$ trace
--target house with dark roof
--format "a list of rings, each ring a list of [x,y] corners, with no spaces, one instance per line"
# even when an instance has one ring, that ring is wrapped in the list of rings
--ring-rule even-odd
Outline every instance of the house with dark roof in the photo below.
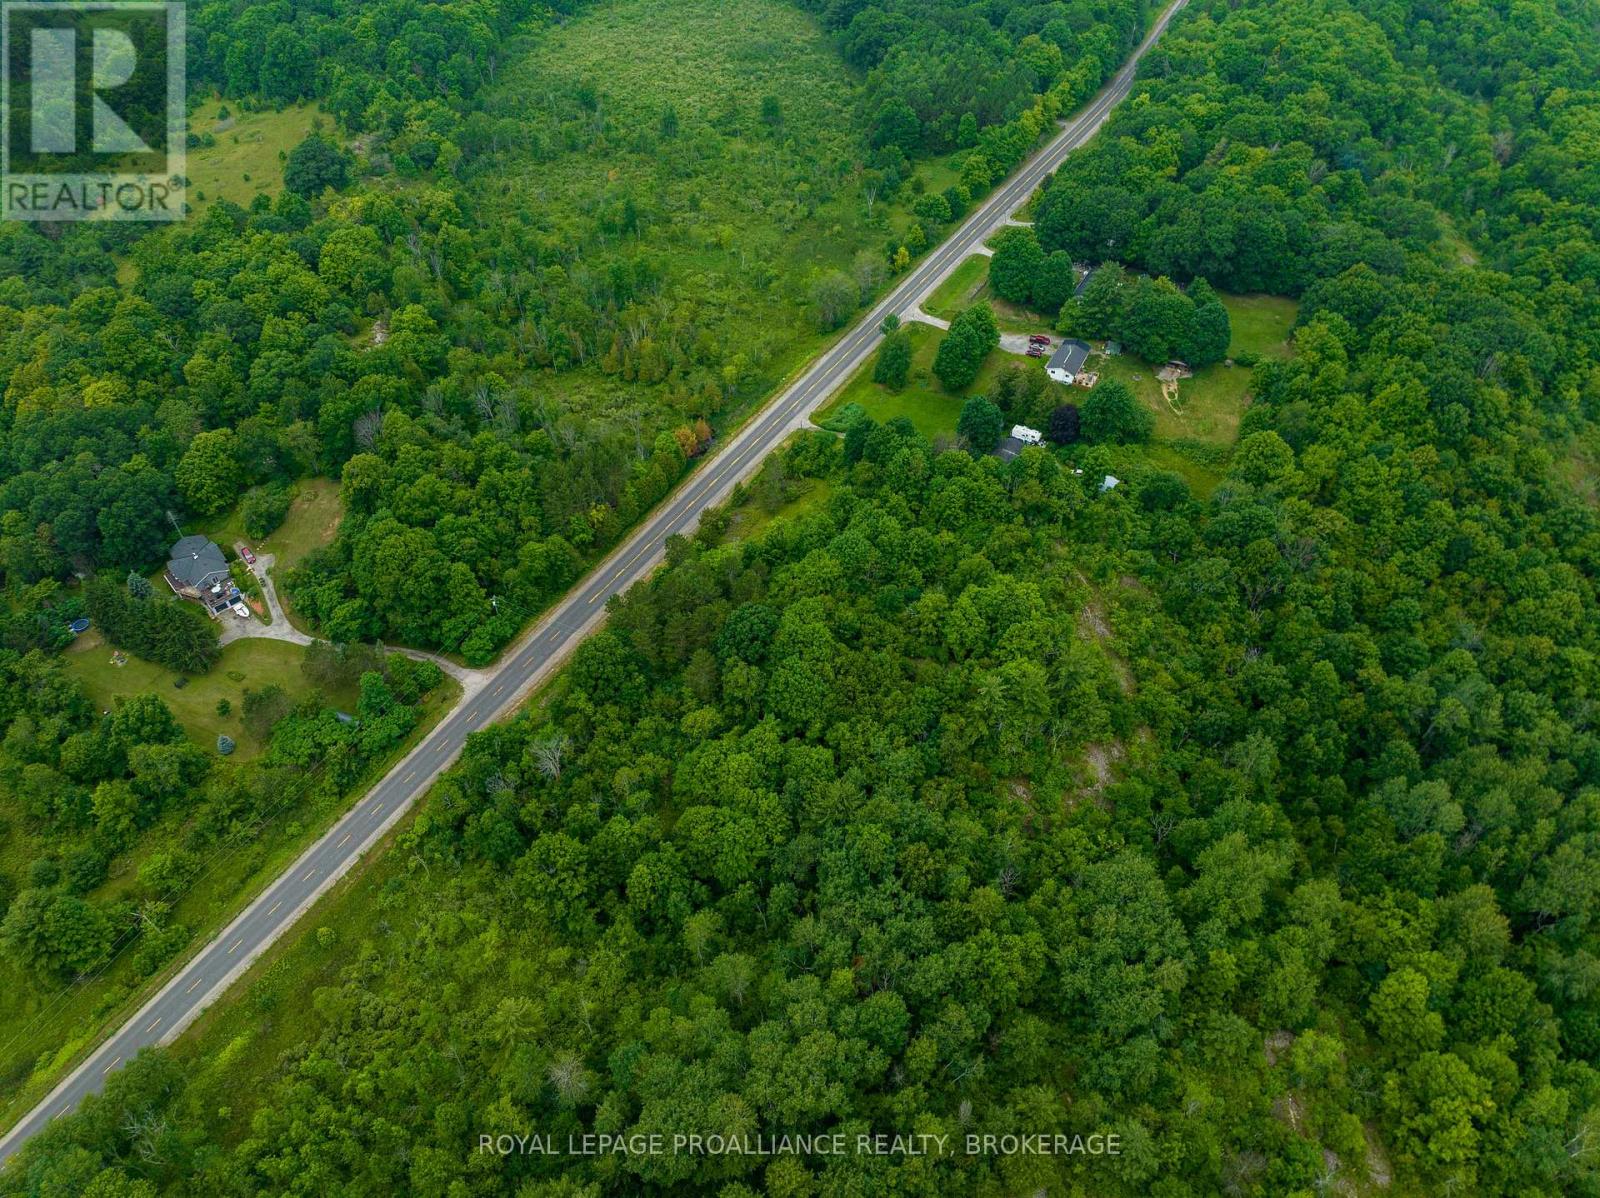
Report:
[[[182,538],[173,545],[164,574],[167,582],[176,595],[200,602],[214,618],[228,609],[237,593],[222,551],[209,539],[200,535],[190,535]]]
[[[1046,373],[1053,380],[1061,384],[1070,385],[1081,371],[1090,351],[1088,344],[1080,340],[1068,338],[1064,341],[1047,362]]]

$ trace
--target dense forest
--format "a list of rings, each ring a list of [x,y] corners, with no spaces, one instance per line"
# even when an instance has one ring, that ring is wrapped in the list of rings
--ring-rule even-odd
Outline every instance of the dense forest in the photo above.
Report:
[[[471,740],[374,881],[346,904],[360,935],[250,985],[234,1023],[128,1065],[80,1115],[51,1125],[0,1180],[0,1194],[823,1194],[1600,1194],[1600,733],[1595,724],[1600,528],[1593,503],[1600,410],[1600,57],[1592,2],[1458,5],[1383,0],[1191,0],[1100,137],[1065,164],[1035,203],[1037,254],[1117,260],[1089,317],[1126,322],[1139,292],[1200,311],[1216,288],[1301,296],[1294,357],[1255,365],[1251,406],[1219,487],[1205,499],[1110,438],[999,459],[924,442],[905,421],[801,436],[781,459],[826,502],[744,539],[716,515],[582,647],[545,704]],[[1078,46],[1074,6],[887,3],[827,5],[822,18],[861,69],[876,140],[909,155],[961,144],[961,125],[921,108],[949,63],[959,104],[1011,123],[1039,44]],[[494,486],[508,488],[530,452],[484,427],[438,450],[444,417],[397,397],[365,446],[338,444],[355,521],[423,548],[393,489],[441,490],[434,452],[462,474],[507,454]],[[484,1135],[893,1134],[947,1137],[945,1153],[549,1154],[481,1151]],[[388,324],[398,397],[466,348],[421,297]],[[968,1152],[968,1136],[1022,1132],[1116,1136],[1115,1155]],[[128,302],[93,290],[42,316],[102,339]],[[382,260],[432,190],[348,201],[400,214]],[[342,220],[284,200],[282,245]],[[311,419],[300,435],[309,461],[355,425]],[[688,448],[665,431],[641,461],[675,466]],[[51,358],[26,377],[52,387]]]

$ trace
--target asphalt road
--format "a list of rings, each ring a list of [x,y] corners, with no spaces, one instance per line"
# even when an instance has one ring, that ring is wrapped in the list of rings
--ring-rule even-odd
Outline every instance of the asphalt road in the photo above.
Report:
[[[650,573],[662,558],[668,536],[692,532],[702,511],[719,503],[827,399],[878,345],[883,317],[908,313],[1029,198],[1045,176],[1090,138],[1130,90],[1138,61],[1187,0],[1178,0],[1160,18],[1143,44],[1098,96],[969,217],[848,332],[754,416],[501,661],[486,685],[474,692],[132,1017],[0,1140],[0,1164],[9,1159],[29,1137],[103,1087],[106,1076],[145,1047],[171,1041],[207,1007],[369,849],[377,843],[457,756],[466,737],[512,711],[603,620],[605,601]]]

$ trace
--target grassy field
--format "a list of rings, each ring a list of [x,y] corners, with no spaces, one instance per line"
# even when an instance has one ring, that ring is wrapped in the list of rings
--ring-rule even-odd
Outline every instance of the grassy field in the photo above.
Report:
[[[169,706],[192,740],[206,749],[214,749],[219,733],[226,733],[237,742],[234,760],[250,759],[263,749],[244,733],[239,722],[245,691],[277,685],[296,695],[308,689],[300,668],[305,649],[289,643],[258,638],[235,641],[223,647],[218,663],[205,675],[193,676],[181,689],[172,685],[179,676],[138,657],[126,655],[125,665],[113,664],[111,647],[102,642],[96,632],[79,637],[62,656],[72,673],[82,681],[90,697],[101,710],[110,710],[116,698],[154,692]],[[330,703],[341,709],[352,709],[357,697],[354,686],[325,696]],[[216,706],[224,698],[232,705],[229,716],[218,716]]]
[[[297,494],[282,525],[253,547],[258,554],[270,553],[275,555],[274,571],[278,576],[301,561],[312,550],[326,546],[333,541],[342,515],[338,480],[316,477],[296,484]]]
[[[1000,368],[1015,358],[998,350],[991,353],[973,386],[961,394],[949,394],[932,375],[932,364],[942,332],[932,326],[912,321],[905,326],[913,344],[912,366],[905,387],[897,392],[871,380],[874,362],[871,358],[857,371],[831,401],[813,416],[814,423],[822,423],[851,403],[859,404],[874,419],[882,423],[901,416],[908,417],[921,435],[930,439],[942,436],[953,437],[965,396],[985,393]]]
[[[309,478],[293,485],[294,496],[283,523],[274,531],[258,541],[245,534],[237,505],[219,524],[186,530],[202,532],[230,553],[234,544],[241,540],[249,544],[256,554],[275,554],[275,568],[280,572],[295,565],[311,551],[333,542],[342,513],[338,480],[327,478]]]
[[[189,117],[189,130],[198,135],[210,134],[215,144],[190,148],[187,152],[187,171],[190,182],[190,203],[199,209],[221,197],[246,207],[257,194],[277,195],[282,186],[282,158],[309,134],[320,113],[314,104],[300,104],[276,111],[241,112],[236,105],[230,105],[228,118],[218,118],[223,102],[213,99],[203,102]],[[331,122],[324,119],[324,128],[331,130]]]
[[[1237,438],[1240,421],[1248,405],[1252,369],[1224,362],[1197,371],[1193,377],[1179,382],[1176,403],[1170,405],[1162,397],[1150,366],[1133,359],[1116,359],[1144,377],[1136,392],[1157,413],[1157,437],[1169,441],[1194,440],[1214,445],[1231,446]],[[1229,353],[1287,358],[1292,353],[1288,340],[1297,312],[1296,302],[1279,296],[1222,296],[1234,330]]]
[[[968,257],[945,282],[941,284],[922,306],[927,313],[945,319],[951,319],[964,308],[981,301],[988,303],[995,312],[997,323],[1002,331],[1027,333],[1053,330],[1055,314],[1035,311],[1023,305],[1014,304],[995,295],[988,285],[989,257],[979,254]]]

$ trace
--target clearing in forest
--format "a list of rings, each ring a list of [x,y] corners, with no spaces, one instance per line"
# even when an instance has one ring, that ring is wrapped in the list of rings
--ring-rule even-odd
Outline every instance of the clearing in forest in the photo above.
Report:
[[[276,110],[240,111],[238,107],[213,99],[201,104],[189,117],[189,129],[202,143],[187,150],[186,166],[191,183],[192,202],[199,208],[221,198],[247,208],[257,194],[276,196],[282,188],[283,158],[310,133],[320,114],[316,105],[303,103]],[[332,133],[332,121],[321,119],[325,132]]]

